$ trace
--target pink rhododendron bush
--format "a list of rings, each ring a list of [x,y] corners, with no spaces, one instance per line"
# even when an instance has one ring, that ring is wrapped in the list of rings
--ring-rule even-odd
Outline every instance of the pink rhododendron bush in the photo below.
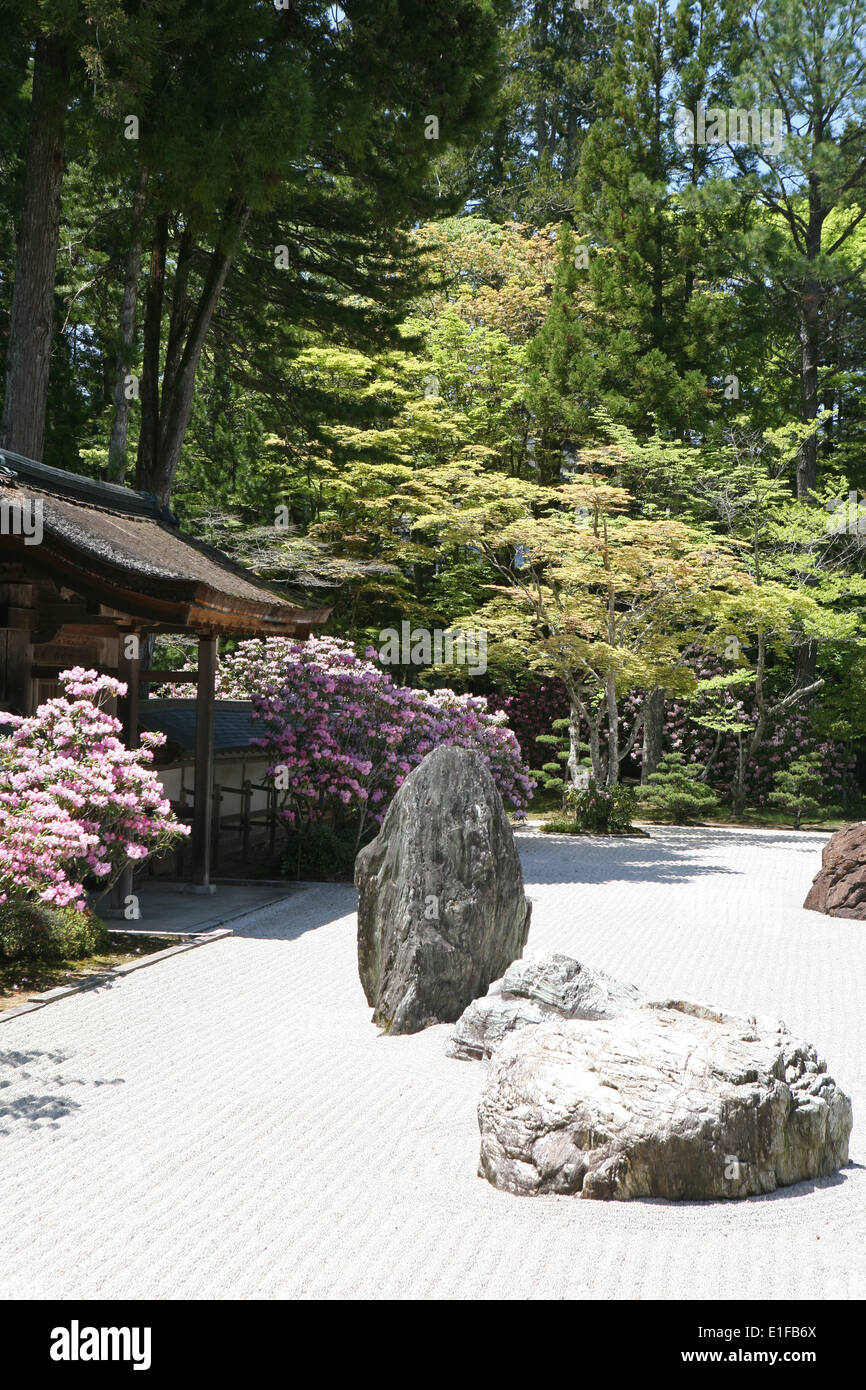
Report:
[[[297,835],[318,824],[352,829],[355,847],[380,824],[388,804],[407,774],[435,747],[446,744],[475,749],[484,758],[504,799],[520,810],[526,805],[533,787],[505,713],[488,711],[486,699],[442,689],[431,692],[398,686],[379,665],[358,655],[350,642],[334,637],[311,637],[305,643],[276,638],[245,641],[219,664],[218,690],[222,698],[249,699],[265,730],[260,741],[271,761],[269,772],[281,794],[281,815],[288,829]]]
[[[161,734],[142,734],[142,747],[130,751],[120,739],[121,722],[103,707],[109,699],[126,694],[125,683],[78,667],[61,673],[63,694],[44,703],[32,717],[0,714],[0,912],[6,917],[35,903],[84,910],[86,880],[108,887],[128,863],[139,863],[189,831],[175,820],[152,765],[152,749],[164,740]]]

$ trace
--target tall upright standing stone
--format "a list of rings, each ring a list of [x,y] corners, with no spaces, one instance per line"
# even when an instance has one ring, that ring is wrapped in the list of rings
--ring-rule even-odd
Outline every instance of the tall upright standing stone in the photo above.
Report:
[[[358,925],[359,974],[376,1023],[388,1033],[412,1033],[439,1022],[455,1022],[471,1001],[485,994],[488,988],[522,952],[528,935],[531,907],[524,895],[523,878],[513,833],[492,775],[478,752],[444,746],[431,752],[403,783],[388,810],[378,836],[356,858],[355,881],[359,894]]]

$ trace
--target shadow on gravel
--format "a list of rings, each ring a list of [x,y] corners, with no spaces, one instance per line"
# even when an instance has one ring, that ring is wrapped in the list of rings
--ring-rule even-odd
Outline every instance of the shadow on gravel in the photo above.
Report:
[[[64,1075],[57,1069],[70,1059],[70,1054],[60,1052],[20,1051],[0,1051],[0,1137],[11,1135],[13,1125],[23,1124],[28,1129],[58,1129],[60,1121],[81,1108],[81,1103],[71,1095],[71,1088],[123,1085],[123,1079],[85,1080]]]
[[[518,843],[527,884],[628,882],[661,883],[686,882],[696,877],[741,873],[728,865],[697,863],[689,854],[679,852],[674,844],[624,839],[546,835],[521,838]]]
[[[796,1200],[822,1190],[844,1186],[855,1174],[864,1170],[864,1165],[850,1161],[845,1167],[823,1178],[809,1179],[785,1186],[779,1186],[775,1191],[735,1199],[685,1200],[674,1201],[664,1198],[633,1198],[628,1205],[674,1207],[678,1209],[719,1207],[726,1206],[734,1210],[749,1207],[756,1203],[767,1204]]]
[[[785,850],[817,855],[823,841],[814,840],[803,844],[791,844],[792,834],[759,834],[697,827],[653,828],[649,839],[639,840],[626,836],[580,836],[537,834],[518,835],[517,840],[527,884],[571,883],[594,884],[609,882],[682,883],[698,877],[720,875],[741,875],[746,871],[725,863],[698,862],[697,855],[745,846],[770,847],[784,845]]]
[[[357,908],[357,894],[353,884],[329,882],[297,884],[297,891],[278,903],[258,910],[230,923],[233,936],[237,938],[269,940],[294,940],[307,932],[315,930],[354,913]]]

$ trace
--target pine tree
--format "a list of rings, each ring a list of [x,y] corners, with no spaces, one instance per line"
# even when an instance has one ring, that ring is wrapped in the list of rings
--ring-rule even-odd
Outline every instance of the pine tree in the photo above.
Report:
[[[616,32],[611,60],[596,83],[599,114],[585,141],[577,183],[577,221],[591,247],[587,273],[594,303],[581,336],[575,341],[570,372],[571,387],[599,401],[614,418],[625,420],[643,437],[656,425],[684,437],[687,431],[706,431],[715,410],[712,381],[719,376],[719,362],[706,360],[706,337],[725,338],[727,303],[697,286],[707,279],[706,264],[721,231],[715,211],[701,206],[696,196],[711,167],[706,154],[685,148],[678,138],[677,111],[711,75],[723,84],[731,35],[714,6],[696,14],[685,4],[672,13],[663,0],[638,0],[616,5]]]
[[[468,206],[495,221],[517,220],[538,227],[573,220],[576,179],[583,143],[597,113],[594,84],[609,60],[614,22],[609,7],[584,0],[504,0],[499,4],[501,41],[499,67],[500,87],[494,120],[466,154],[451,150],[437,162],[437,173],[446,188],[466,201]]]
[[[793,816],[795,828],[799,829],[804,819],[816,819],[820,816],[838,812],[838,808],[828,807],[821,757],[818,753],[802,755],[791,762],[788,767],[778,770],[774,777],[775,790],[769,794],[769,800],[788,815]]]
[[[639,793],[640,802],[649,808],[658,819],[675,823],[689,823],[713,812],[718,808],[719,801],[714,791],[701,778],[704,771],[703,765],[698,763],[687,764],[681,753],[670,752],[662,756],[658,769],[649,775],[648,782]]]

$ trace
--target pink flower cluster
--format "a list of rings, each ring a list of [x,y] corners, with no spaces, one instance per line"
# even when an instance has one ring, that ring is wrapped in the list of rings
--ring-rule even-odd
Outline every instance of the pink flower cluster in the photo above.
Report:
[[[368,658],[375,653],[371,647],[363,660],[347,640],[331,637],[312,637],[303,643],[276,638],[247,640],[221,662],[218,689],[223,698],[251,699],[255,716],[263,720],[266,733],[257,742],[267,750],[271,774],[282,793],[282,815],[289,826],[301,830],[317,821],[356,825],[359,839],[369,822],[380,823],[391,798],[413,767],[433,748],[446,744],[476,749],[489,768],[503,797],[519,809],[525,806],[533,789],[515,735],[507,726],[505,713],[491,713],[483,696],[459,695],[447,689],[430,692],[397,686],[389,675]]]
[[[121,722],[103,708],[105,701],[126,694],[125,683],[78,667],[61,673],[64,694],[41,705],[33,717],[0,714],[0,772],[0,903],[30,897],[60,906],[84,907],[84,882],[88,877],[109,885],[130,860],[139,862],[189,830],[175,820],[152,766],[152,749],[164,740],[161,734],[143,734],[141,749],[129,750],[120,739]]]

